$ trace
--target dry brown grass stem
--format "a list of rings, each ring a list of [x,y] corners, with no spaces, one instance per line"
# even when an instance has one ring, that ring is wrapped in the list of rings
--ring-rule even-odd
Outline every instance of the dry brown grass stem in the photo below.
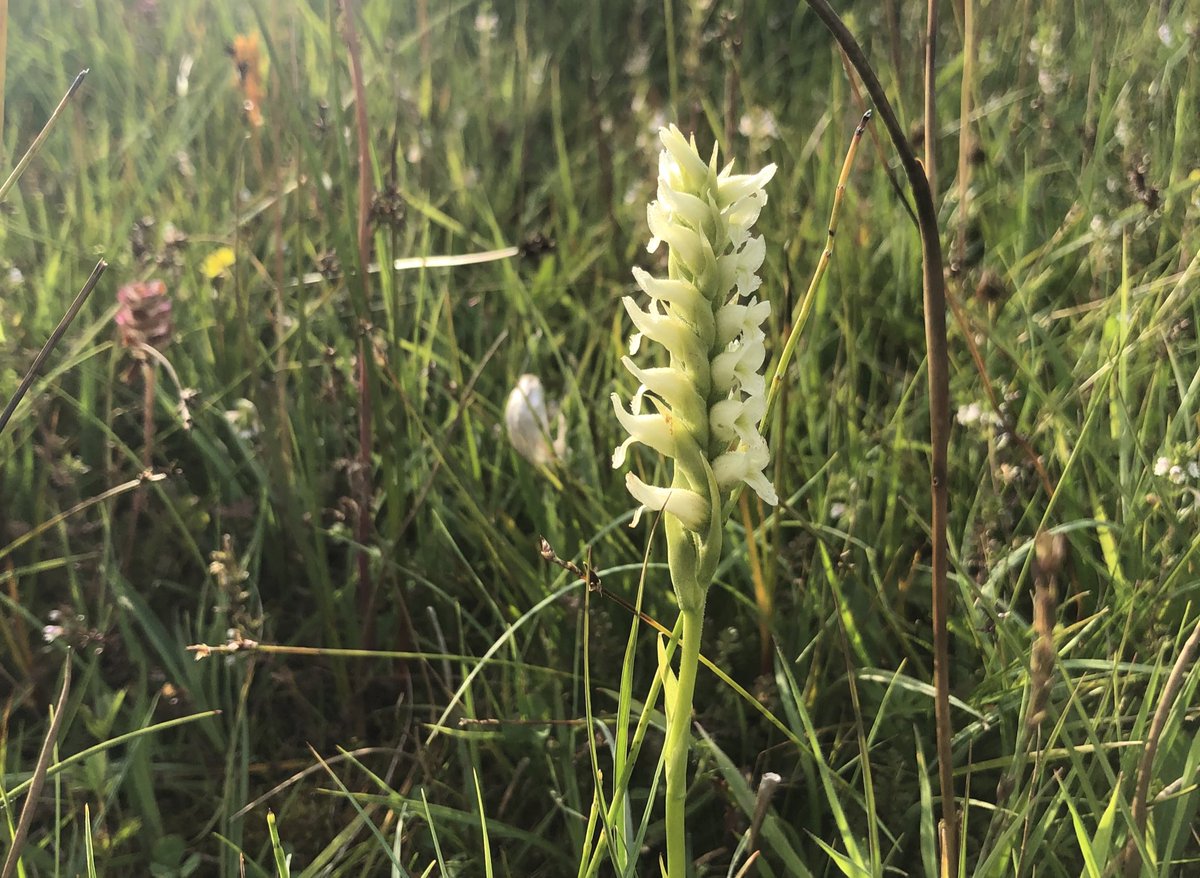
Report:
[[[1168,720],[1177,695],[1186,680],[1188,670],[1200,648],[1200,621],[1197,621],[1192,633],[1177,658],[1164,686],[1147,734],[1142,756],[1138,766],[1131,808],[1134,824],[1122,855],[1124,865],[1123,870],[1125,878],[1136,878],[1142,872],[1142,859],[1136,839],[1145,835],[1149,809],[1149,789],[1154,760],[1162,734]]]
[[[64,663],[63,678],[60,694],[35,765],[20,817],[0,875],[0,878],[11,878],[15,871],[38,805],[42,787],[45,782],[69,695],[71,676],[71,657],[69,652]]]
[[[861,78],[893,142],[913,192],[922,246],[923,315],[925,328],[929,390],[930,427],[931,541],[935,711],[944,844],[942,851],[943,869],[958,863],[958,816],[953,783],[952,746],[952,727],[949,696],[948,573],[947,515],[948,511],[947,464],[950,421],[945,277],[937,214],[929,178],[913,152],[906,135],[873,68],[860,45],[826,0],[806,0],[834,37]]]
[[[97,263],[88,279],[38,354],[0,416],[0,434],[2,434],[20,402],[29,390],[44,364],[91,294],[103,273],[108,268],[108,263],[102,259]]]
[[[1035,731],[1044,721],[1053,681],[1052,677],[1056,655],[1053,639],[1054,622],[1057,605],[1057,579],[1065,561],[1066,539],[1060,534],[1054,536],[1044,531],[1036,539],[1035,548],[1033,618],[1034,641],[1030,658],[1030,679],[1031,693],[1026,725],[1030,732]]]
[[[362,629],[362,645],[370,649],[374,641],[374,620],[375,590],[370,571],[369,557],[364,547],[369,543],[371,524],[371,451],[373,446],[372,405],[367,360],[372,353],[367,322],[369,295],[368,266],[370,262],[371,233],[369,220],[372,192],[370,141],[366,96],[353,0],[340,0],[342,31],[350,62],[355,112],[358,156],[358,204],[356,234],[357,238],[361,303],[357,353],[358,431],[359,447],[355,499],[358,508],[355,529],[355,537],[360,547],[357,553],[358,582],[357,603]]]
[[[960,102],[960,119],[956,184],[957,196],[957,213],[956,234],[951,263],[951,271],[961,270],[966,247],[970,193],[971,164],[970,155],[975,146],[971,126],[971,93],[974,86],[975,48],[974,27],[974,0],[963,0],[963,29],[964,39]]]
[[[10,189],[22,175],[29,164],[40,149],[68,103],[80,86],[90,70],[86,68],[78,73],[41,130],[32,142],[5,181],[0,187],[0,203],[5,199]]]

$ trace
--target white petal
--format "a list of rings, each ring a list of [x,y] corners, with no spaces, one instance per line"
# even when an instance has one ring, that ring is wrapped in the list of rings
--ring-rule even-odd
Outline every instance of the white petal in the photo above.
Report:
[[[735,226],[741,229],[747,229],[756,222],[767,199],[765,192],[759,191],[753,192],[729,205],[722,214],[731,226]]]
[[[636,355],[640,348],[643,338],[643,334],[640,332],[631,333],[627,341],[627,347],[630,355]]]
[[[680,258],[693,272],[698,273],[703,267],[703,252],[700,236],[694,231],[672,221],[663,207],[656,202],[649,205],[647,209],[647,218],[650,230],[654,238],[667,242],[673,254]]]
[[[766,350],[763,340],[766,336],[759,330],[755,329],[752,334],[744,335],[739,347],[741,354],[738,371],[741,375],[758,373],[761,369],[766,357]]]
[[[760,438],[749,446],[743,445],[737,450],[720,455],[712,464],[714,475],[722,491],[730,490],[740,482],[745,482],[766,502],[771,505],[777,505],[778,497],[773,487],[762,471],[769,462],[769,454],[765,441]]]
[[[706,359],[706,353],[695,331],[683,321],[672,316],[649,313],[638,308],[631,297],[624,297],[622,301],[632,321],[644,336],[664,346],[674,356],[693,367]]]
[[[716,277],[714,283],[720,291],[729,291],[734,290],[738,274],[738,256],[736,252],[730,252],[719,257],[716,261]]]
[[[771,306],[769,301],[760,302],[756,299],[752,299],[749,303],[744,305],[733,301],[720,308],[716,315],[717,343],[724,348],[740,334],[748,330],[758,329],[770,314]]]
[[[714,476],[721,491],[728,491],[746,479],[751,473],[744,451],[734,451],[719,455],[712,463]]]
[[[735,252],[741,249],[750,236],[749,229],[735,224],[726,222],[726,228],[727,234],[731,248]]]
[[[624,296],[621,301],[632,321],[642,335],[661,344],[667,345],[663,338],[673,341],[676,334],[687,331],[679,322],[667,315],[641,309],[631,296]]]
[[[660,182],[674,188],[685,188],[688,184],[682,169],[667,150],[662,150],[659,155],[658,178]]]
[[[737,255],[736,281],[739,295],[747,296],[761,285],[761,281],[755,274],[761,266],[765,255],[765,242],[761,236],[749,238]]]
[[[682,280],[656,278],[641,268],[634,267],[633,272],[635,280],[640,288],[651,298],[671,304],[678,304],[690,309],[697,306],[704,299],[694,285]]]
[[[732,399],[717,401],[710,409],[709,415],[710,429],[713,439],[720,442],[731,442],[737,438],[735,423],[742,413],[745,404],[740,400]]]
[[[724,170],[718,181],[718,199],[721,205],[729,205],[745,197],[756,190],[762,190],[765,185],[775,175],[776,167],[773,163],[765,167],[755,174],[749,175],[738,175],[726,174]]]
[[[742,332],[749,306],[738,303],[734,300],[718,309],[716,316],[716,342],[722,348],[726,347]]]
[[[760,277],[755,274],[749,274],[740,279],[738,283],[738,290],[740,295],[749,295],[757,291],[761,286],[762,282]]]
[[[709,502],[697,493],[684,489],[664,488],[648,485],[631,472],[626,477],[626,486],[633,497],[648,510],[660,510],[675,515],[686,528],[695,531],[703,531],[708,522],[709,514]]]
[[[629,447],[637,441],[631,436],[625,439],[614,451],[611,461],[611,465],[613,469],[619,469],[624,465]]]
[[[765,411],[765,398],[761,396],[752,396],[743,400],[729,399],[719,401],[710,408],[709,416],[710,430],[713,438],[720,442],[731,442],[738,439],[752,446],[757,442],[763,441],[757,430],[758,423]]]
[[[738,375],[738,382],[737,389],[749,397],[754,397],[764,395],[766,388],[766,384],[765,377],[760,373],[757,371]]]
[[[668,367],[641,369],[628,357],[622,357],[622,364],[649,390],[657,394],[673,408],[677,407],[684,398],[690,395],[694,397],[696,393],[694,385],[687,375],[680,370]]]
[[[746,484],[751,487],[762,500],[769,505],[774,506],[778,505],[779,499],[774,487],[764,473],[759,472],[753,474],[745,479]]]
[[[632,441],[639,442],[669,457],[674,457],[676,449],[676,444],[671,425],[666,415],[657,413],[651,414],[636,414],[625,410],[618,395],[614,393],[611,397],[618,420],[629,434]],[[617,459],[624,460],[624,451],[628,445],[627,441],[620,446],[614,454],[614,467],[619,466]]]
[[[642,408],[644,401],[644,397],[647,389],[643,383],[637,390],[632,398],[629,410],[635,415],[640,415],[642,412]]]
[[[713,392],[717,394],[740,388],[750,395],[759,391],[749,389],[758,385],[754,378],[762,379],[758,374],[765,359],[766,351],[761,330],[754,328],[750,335],[744,335],[726,350],[714,357],[711,363]]]
[[[745,442],[753,446],[756,441],[764,441],[758,433],[758,426],[766,410],[766,400],[764,396],[748,396],[744,401],[741,416],[735,424],[735,429],[738,429],[739,437]]]
[[[720,394],[727,393],[735,387],[737,380],[737,366],[741,353],[736,349],[723,351],[711,360],[712,390],[714,394]]]

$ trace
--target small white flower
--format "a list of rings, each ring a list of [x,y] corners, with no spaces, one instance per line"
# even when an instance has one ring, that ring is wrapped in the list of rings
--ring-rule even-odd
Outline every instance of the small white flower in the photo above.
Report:
[[[760,371],[766,358],[765,334],[755,327],[751,332],[744,332],[740,340],[730,343],[727,349],[712,359],[712,375],[713,389],[719,392],[742,391],[755,398],[761,398],[765,391],[765,379]]]
[[[1164,456],[1159,456],[1155,462],[1153,471],[1156,476],[1165,476],[1170,470],[1173,462],[1168,458]]]
[[[253,402],[248,399],[243,398],[236,401],[233,408],[224,412],[225,419],[239,439],[245,442],[249,442],[256,438],[262,431],[262,425],[257,408]]]
[[[765,398],[761,396],[752,396],[741,400],[734,396],[718,402],[711,407],[709,415],[709,424],[712,436],[718,442],[727,443],[739,440],[752,445],[761,439],[757,431],[758,422],[765,410]]]
[[[510,393],[505,406],[505,423],[509,438],[517,452],[535,466],[547,466],[563,459],[566,452],[566,420],[562,412],[557,412],[557,434],[552,440],[550,427],[552,414],[542,383],[536,375],[527,373],[520,376],[516,385]]]
[[[190,75],[195,61],[194,57],[189,53],[184,53],[181,57],[177,72],[175,85],[177,97],[183,98],[187,96],[189,89]]]
[[[750,444],[740,444],[737,449],[720,455],[711,464],[719,488],[723,491],[730,491],[740,482],[744,482],[757,493],[762,500],[770,505],[778,505],[778,496],[773,486],[763,471],[771,458],[765,440],[757,436]]]
[[[635,397],[633,405],[634,411],[628,413],[624,408],[617,393],[612,393],[611,398],[618,419],[630,436],[615,450],[613,457],[613,467],[617,468],[623,465],[628,447],[635,442],[643,444],[666,456],[675,456],[676,448],[671,415],[662,413],[642,414],[638,412],[640,408],[641,394]]]
[[[633,49],[625,63],[623,70],[629,77],[635,79],[642,76],[648,68],[650,57],[650,52],[649,47],[645,44],[641,44]]]
[[[956,419],[959,424],[965,426],[970,426],[979,422],[982,417],[982,408],[976,401],[969,404],[961,405],[957,412]]]
[[[497,33],[499,22],[499,18],[497,14],[489,9],[485,9],[477,14],[474,20],[474,28],[477,33],[491,37]]]
[[[739,133],[751,140],[773,140],[779,137],[777,119],[769,109],[755,107],[741,117],[739,121]]]
[[[643,509],[658,510],[677,516],[688,530],[700,531],[708,521],[709,513],[709,502],[697,493],[686,489],[664,488],[648,485],[632,473],[626,473],[626,486],[632,496],[642,504],[634,520],[635,525]]]
[[[742,304],[732,301],[719,309],[716,314],[717,343],[722,346],[729,346],[748,323],[758,327],[770,314],[770,301],[759,302],[756,298],[751,298],[748,304]]]

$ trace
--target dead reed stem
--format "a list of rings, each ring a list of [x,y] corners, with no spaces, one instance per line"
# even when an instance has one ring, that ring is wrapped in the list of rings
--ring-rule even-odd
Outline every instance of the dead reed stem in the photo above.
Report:
[[[946,297],[943,260],[936,209],[929,178],[913,152],[880,81],[860,45],[826,0],[806,0],[850,59],[877,108],[898,153],[913,193],[922,243],[923,305],[928,367],[931,452],[930,466],[932,505],[931,528],[935,708],[940,787],[944,828],[943,869],[958,863],[958,821],[952,773],[952,727],[949,709],[948,566],[947,524],[948,506],[947,463],[950,425],[946,323]]]

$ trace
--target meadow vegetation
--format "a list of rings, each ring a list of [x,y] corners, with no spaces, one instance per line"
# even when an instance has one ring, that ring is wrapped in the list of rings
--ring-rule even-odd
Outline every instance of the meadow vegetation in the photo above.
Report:
[[[353,2],[352,32],[333,1],[11,3],[0,157],[11,170],[81,69],[91,69],[0,211],[0,395],[6,402],[100,257],[110,265],[0,438],[0,853],[9,851],[31,783],[44,775],[20,858],[23,875],[655,875],[664,849],[660,635],[677,616],[656,515],[628,528],[635,506],[610,458],[623,436],[608,397],[637,385],[623,368],[634,267],[662,270],[645,246],[663,125],[675,124],[747,171],[777,164],[762,218],[768,354],[779,354],[825,246],[840,168],[866,104],[862,86],[809,8],[763,0]],[[957,0],[939,5],[934,192],[948,264],[951,430],[948,475],[952,772],[962,812],[962,876],[1199,875],[1195,637],[1200,576],[1200,50],[1200,10],[1190,3]],[[940,796],[933,704],[928,395],[919,238],[893,145],[872,121],[847,182],[832,253],[768,428],[776,509],[746,491],[734,507],[711,592],[696,691],[687,827],[696,876],[937,876]],[[840,2],[921,154],[924,2]],[[511,439],[505,405],[523,375],[539,376],[549,435]],[[68,662],[73,672],[48,759],[38,761]],[[633,468],[650,484],[670,482],[656,456],[632,452]]]

